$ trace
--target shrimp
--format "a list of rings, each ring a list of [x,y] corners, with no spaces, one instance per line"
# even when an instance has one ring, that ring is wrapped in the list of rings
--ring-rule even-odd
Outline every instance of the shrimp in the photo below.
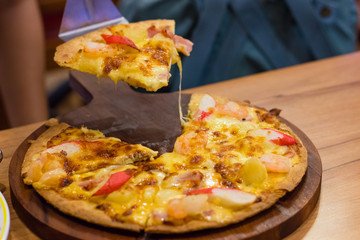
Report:
[[[286,157],[279,155],[273,154],[269,153],[271,154],[266,154],[261,156],[260,159],[264,165],[268,172],[285,173],[289,172],[290,170],[290,161],[288,157]]]
[[[195,115],[195,119],[202,121],[213,114],[213,113],[238,119],[243,121],[248,120],[250,120],[249,113],[249,112],[246,107],[240,105],[232,101],[225,103],[227,104],[222,104],[218,105],[215,99],[209,95],[205,94],[207,95],[204,95],[199,104],[198,110],[197,111]]]
[[[207,132],[201,131],[197,133],[195,131],[191,131],[180,136],[177,139],[174,146],[174,151],[179,154],[183,155],[187,155],[188,154],[192,151],[201,148],[205,148],[207,144],[208,140]]]
[[[41,159],[36,159],[36,160],[32,162],[28,171],[26,174],[26,179],[31,183],[39,181],[42,175],[42,171],[43,163],[39,160]]]
[[[240,106],[240,105],[234,102],[230,101],[225,104],[216,106],[215,111],[217,114],[232,117],[243,121],[248,120],[249,120],[249,111],[244,106]]]
[[[45,184],[46,186],[50,186],[55,188],[58,186],[59,186],[61,179],[66,177],[67,175],[67,173],[62,169],[58,168],[53,170],[52,170],[43,174],[39,180],[39,181],[41,184]]]
[[[86,44],[85,42],[84,52],[89,53],[110,53],[108,54],[114,53],[115,49],[110,45],[102,43],[92,42],[87,42]]]
[[[64,142],[58,145],[49,148],[45,150],[41,153],[39,157],[32,162],[26,177],[31,183],[39,181],[45,173],[58,169],[63,169],[63,161],[61,157],[64,153],[68,157],[72,156],[77,153],[80,149],[80,142],[72,141],[74,142]]]
[[[202,194],[198,195],[191,195],[178,199],[171,199],[168,203],[166,209],[168,213],[169,216],[177,219],[181,219],[191,214],[196,214],[200,212],[208,207],[208,198],[207,194]]]
[[[27,173],[27,179],[28,179],[32,182],[36,182],[40,180],[44,173],[45,172],[53,170],[57,168],[62,168],[61,164],[57,161],[56,156],[53,155],[46,150],[42,153],[41,153],[39,157],[32,162],[28,172]]]
[[[177,219],[185,218],[187,215],[187,214],[182,204],[182,199],[173,199],[168,202],[166,209],[169,215],[169,216],[173,217]]]

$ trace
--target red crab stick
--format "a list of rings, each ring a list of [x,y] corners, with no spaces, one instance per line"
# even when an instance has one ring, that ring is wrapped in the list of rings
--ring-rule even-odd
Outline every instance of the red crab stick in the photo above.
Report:
[[[257,198],[257,196],[253,194],[239,190],[235,189],[219,188],[214,187],[216,188],[211,188],[199,189],[191,191],[186,195],[208,194],[210,200],[219,199],[222,205],[224,205],[230,207],[237,207],[246,205],[255,202]]]
[[[265,128],[264,130],[271,131],[270,137],[269,140],[274,143],[281,146],[286,145],[291,145],[296,143],[296,139],[291,136],[281,132],[273,129],[269,129]]]
[[[124,36],[118,35],[109,35],[103,34],[101,35],[108,45],[109,44],[120,44],[129,46],[137,50],[139,50],[139,49],[132,40]]]
[[[112,174],[108,180],[98,191],[93,194],[93,196],[96,196],[108,194],[118,189],[128,181],[132,176],[124,171],[120,171],[122,172],[119,172]]]
[[[205,188],[203,189],[199,189],[193,190],[187,193],[187,195],[191,195],[204,194],[211,194],[215,188]]]
[[[200,102],[196,115],[197,119],[201,121],[211,115],[214,110],[216,106],[216,102],[214,98],[209,95],[205,94],[207,95],[204,95]]]

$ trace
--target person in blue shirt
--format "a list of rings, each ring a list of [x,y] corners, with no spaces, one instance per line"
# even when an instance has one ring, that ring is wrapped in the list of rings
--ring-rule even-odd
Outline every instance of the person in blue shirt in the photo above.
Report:
[[[160,18],[176,20],[176,34],[192,40],[194,44],[193,51],[189,57],[183,58],[183,89],[189,88],[289,66],[352,52],[356,49],[356,26],[358,19],[355,1],[350,0],[197,0],[123,0],[119,2],[120,12],[131,22]],[[167,91],[174,91],[178,90],[179,75],[173,67],[171,81]]]

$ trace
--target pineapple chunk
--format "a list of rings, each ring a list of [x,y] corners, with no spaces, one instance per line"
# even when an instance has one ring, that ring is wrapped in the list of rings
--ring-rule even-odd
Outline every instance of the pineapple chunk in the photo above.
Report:
[[[257,199],[256,195],[239,190],[235,189],[228,189],[216,188],[212,190],[212,194],[209,194],[210,198],[211,201],[216,204],[222,206],[235,209],[238,208],[243,207],[252,203]]]
[[[155,204],[159,206],[161,206],[167,203],[170,199],[179,198],[183,196],[179,191],[171,189],[163,189],[158,192],[155,199]]]
[[[115,191],[111,193],[106,197],[106,201],[109,201],[123,206],[128,208],[132,206],[137,203],[137,198],[138,194],[134,191],[130,191],[126,190],[128,191]]]
[[[255,157],[251,157],[253,158],[248,159],[245,163],[240,170],[240,174],[241,178],[246,185],[261,185],[267,178],[267,171],[265,167],[259,159]]]

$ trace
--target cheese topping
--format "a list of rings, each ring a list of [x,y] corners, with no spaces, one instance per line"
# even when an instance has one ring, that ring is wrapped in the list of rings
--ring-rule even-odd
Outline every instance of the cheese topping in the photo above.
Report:
[[[69,128],[51,139],[48,143],[48,148],[39,154],[34,156],[34,160],[25,180],[37,189],[53,189],[66,198],[76,200],[86,200],[92,203],[97,211],[102,211],[114,221],[133,223],[145,229],[165,224],[182,225],[192,220],[224,222],[231,221],[234,212],[245,210],[251,205],[263,201],[267,193],[276,190],[294,166],[300,162],[299,143],[288,131],[279,129],[279,121],[268,112],[243,104],[215,99],[208,95],[203,96],[193,95],[189,106],[189,120],[183,124],[183,134],[176,139],[173,152],[167,153],[155,158],[157,153],[140,145],[130,145],[116,138],[102,136],[101,132],[84,128]]]

